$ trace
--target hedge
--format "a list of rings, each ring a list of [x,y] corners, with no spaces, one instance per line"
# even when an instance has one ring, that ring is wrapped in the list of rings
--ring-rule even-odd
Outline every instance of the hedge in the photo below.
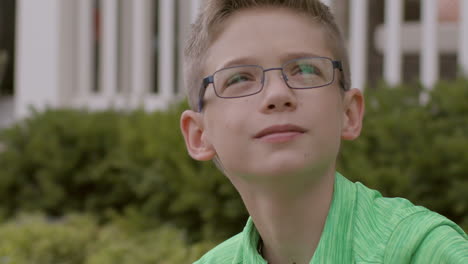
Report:
[[[164,226],[154,229],[134,229],[128,219],[115,219],[111,224],[99,225],[94,217],[87,215],[67,215],[58,219],[54,219],[38,214],[32,215],[22,215],[0,225],[0,264],[132,264],[136,263],[145,264],[170,264],[191,263],[215,245],[207,242],[189,245],[183,232],[171,226]]]
[[[113,213],[122,214],[127,210],[133,210],[145,217],[159,223],[170,223],[179,229],[187,231],[189,243],[205,240],[219,241],[240,231],[248,215],[237,193],[226,178],[220,174],[212,163],[194,161],[187,154],[179,129],[179,117],[186,104],[172,106],[165,112],[146,113],[142,111],[124,112],[113,111],[95,112],[72,110],[49,110],[39,113],[34,113],[31,117],[0,133],[0,141],[4,149],[0,156],[0,208],[2,218],[10,218],[19,211],[39,210],[52,217],[58,217],[75,212],[84,212],[95,216],[101,224],[110,221]],[[456,81],[439,83],[430,94],[430,100],[425,104],[419,104],[420,87],[414,84],[390,89],[382,83],[379,88],[366,90],[367,110],[361,137],[354,142],[344,142],[338,164],[339,171],[351,179],[358,180],[388,196],[399,196],[409,198],[413,203],[423,205],[452,219],[468,230],[468,87],[468,81],[461,79]]]
[[[205,237],[219,240],[233,233],[240,231],[246,218],[246,212],[235,190],[211,163],[200,163],[193,160],[187,155],[179,129],[179,115],[185,105],[178,105],[165,112],[146,113],[142,111],[127,113],[111,111],[93,113],[85,111],[67,110],[51,110],[41,113],[36,113],[30,118],[3,132],[0,136],[0,140],[5,146],[6,151],[0,154],[0,209],[5,217],[9,217],[19,210],[42,210],[48,215],[57,216],[72,212],[86,212],[100,216],[101,221],[106,221],[108,211],[122,212],[126,209],[131,208],[150,218],[169,222],[190,231],[192,241],[198,241]]]

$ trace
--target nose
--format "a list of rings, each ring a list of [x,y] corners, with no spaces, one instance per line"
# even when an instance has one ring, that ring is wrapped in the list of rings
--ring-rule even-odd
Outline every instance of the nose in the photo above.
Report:
[[[293,90],[288,87],[284,78],[281,74],[270,74],[268,79],[265,75],[264,85],[262,93],[263,93],[261,107],[261,111],[265,113],[292,111],[297,108],[297,99],[296,95]],[[278,73],[275,71],[271,73]]]

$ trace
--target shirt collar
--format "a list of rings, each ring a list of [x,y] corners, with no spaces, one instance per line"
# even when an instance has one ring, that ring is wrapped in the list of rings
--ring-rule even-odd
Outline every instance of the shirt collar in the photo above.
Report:
[[[356,201],[356,188],[354,184],[337,172],[335,176],[334,191],[331,205],[320,241],[310,264],[317,263],[351,263],[353,258],[352,251],[354,213],[354,209]],[[259,234],[250,216],[243,231],[243,236],[241,244],[238,248],[233,264],[244,263],[266,264],[267,263],[260,255],[257,250],[259,239]]]
[[[323,233],[316,251],[310,263],[353,263],[353,236],[354,216],[357,193],[356,186],[350,181],[337,172],[335,176],[334,193],[331,207],[328,214]]]

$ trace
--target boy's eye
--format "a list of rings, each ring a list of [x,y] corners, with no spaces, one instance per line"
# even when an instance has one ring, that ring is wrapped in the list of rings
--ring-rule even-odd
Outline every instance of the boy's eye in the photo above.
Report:
[[[308,63],[298,63],[292,69],[290,73],[293,76],[298,74],[303,75],[308,75],[310,76],[315,75],[319,75],[321,74],[320,70],[316,65]]]
[[[253,80],[253,78],[246,74],[240,73],[238,73],[227,79],[226,83],[225,81],[225,86],[228,87],[232,85],[244,82],[251,81]]]
[[[235,97],[242,96],[254,93],[259,89],[261,89],[261,80],[263,72],[262,68],[258,66],[240,66],[238,67],[226,68],[215,73],[214,78],[214,87],[217,94],[223,97]]]

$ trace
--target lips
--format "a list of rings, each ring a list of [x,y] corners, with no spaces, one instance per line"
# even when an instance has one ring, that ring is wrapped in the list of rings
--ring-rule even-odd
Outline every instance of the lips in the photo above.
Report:
[[[287,124],[288,125],[277,125],[271,126],[262,130],[256,134],[255,134],[254,138],[258,139],[266,137],[271,135],[278,134],[299,133],[301,134],[307,132],[307,130],[299,126]]]

